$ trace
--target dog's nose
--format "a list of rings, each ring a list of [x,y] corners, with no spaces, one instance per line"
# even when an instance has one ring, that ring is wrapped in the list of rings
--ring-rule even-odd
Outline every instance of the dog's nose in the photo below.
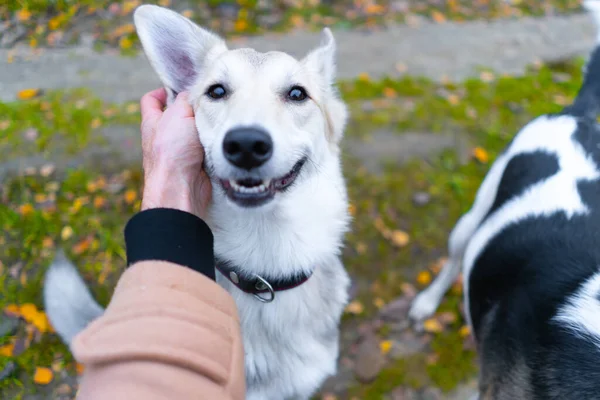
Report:
[[[271,136],[261,129],[248,127],[246,128],[238,128],[230,130],[225,136],[223,143],[223,151],[226,158],[229,162],[238,167],[249,170],[260,166],[269,160],[272,156],[273,144]]]

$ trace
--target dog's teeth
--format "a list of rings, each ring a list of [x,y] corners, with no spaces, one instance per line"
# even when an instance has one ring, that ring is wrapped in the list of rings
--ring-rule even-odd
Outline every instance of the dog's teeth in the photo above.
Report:
[[[237,191],[242,187],[236,183],[235,180],[229,180],[229,182],[232,188]]]

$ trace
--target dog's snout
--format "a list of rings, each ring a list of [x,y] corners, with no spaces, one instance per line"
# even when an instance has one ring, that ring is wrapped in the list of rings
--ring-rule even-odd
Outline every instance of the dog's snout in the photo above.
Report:
[[[223,143],[223,151],[226,158],[229,162],[238,167],[249,170],[260,166],[266,162],[271,158],[273,149],[273,143],[270,135],[261,129],[260,128],[237,128],[229,131],[225,136]]]

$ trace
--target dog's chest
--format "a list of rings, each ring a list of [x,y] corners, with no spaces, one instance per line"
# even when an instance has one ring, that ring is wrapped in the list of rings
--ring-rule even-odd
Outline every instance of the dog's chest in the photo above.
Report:
[[[335,372],[338,353],[339,323],[348,295],[349,278],[338,259],[334,259],[316,271],[307,282],[296,288],[276,293],[274,302],[264,303],[241,291],[228,280],[219,274],[218,281],[233,297],[238,307],[244,344],[248,399],[277,400],[293,397],[306,398],[321,384],[325,378]]]

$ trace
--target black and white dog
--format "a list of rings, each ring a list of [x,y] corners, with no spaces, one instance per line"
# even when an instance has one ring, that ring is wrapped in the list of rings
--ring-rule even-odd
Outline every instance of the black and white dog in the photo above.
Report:
[[[494,163],[478,191],[472,209],[458,221],[449,238],[449,259],[440,274],[430,286],[416,298],[410,311],[411,319],[422,320],[434,313],[447,289],[456,278],[462,265],[465,287],[465,307],[467,318],[477,343],[480,361],[479,399],[509,400],[530,399],[583,400],[600,399],[600,127],[597,122],[600,105],[600,43],[588,61],[583,84],[573,104],[557,114],[540,116],[524,127]],[[585,5],[598,27],[600,23],[600,1],[586,1]]]

